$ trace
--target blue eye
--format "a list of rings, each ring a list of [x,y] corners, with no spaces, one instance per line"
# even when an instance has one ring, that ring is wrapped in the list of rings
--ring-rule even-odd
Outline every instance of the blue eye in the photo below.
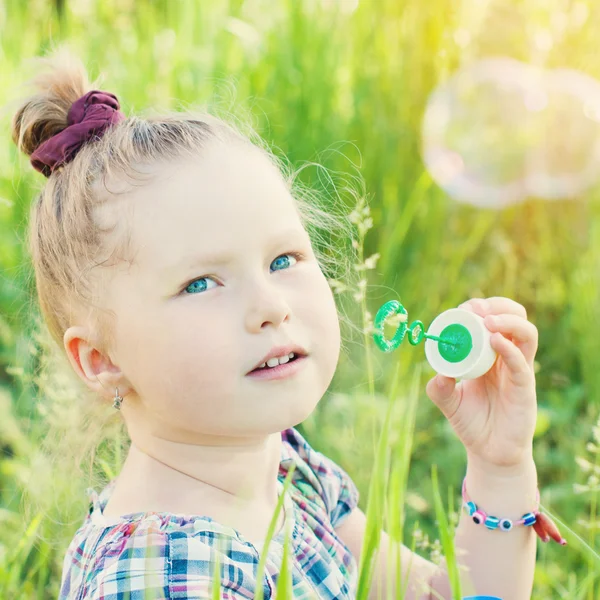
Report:
[[[183,291],[192,294],[203,292],[207,289],[206,281],[212,278],[207,277],[201,277],[192,281],[185,287]],[[272,264],[277,264],[277,266],[274,270],[280,270],[284,269],[290,265],[290,261],[287,257],[291,256],[296,261],[303,256],[299,253],[295,252],[289,252],[279,256],[274,260]]]
[[[292,256],[296,261],[299,256],[295,253],[288,253],[281,255],[274,260],[272,264],[276,263],[282,259],[284,259],[278,264],[281,266],[289,266],[289,259],[286,257]],[[280,269],[275,269],[278,270]]]
[[[206,281],[209,279],[206,277],[202,277],[191,282],[185,289],[185,291],[189,291],[194,294],[200,292],[207,290],[206,283],[201,283]]]

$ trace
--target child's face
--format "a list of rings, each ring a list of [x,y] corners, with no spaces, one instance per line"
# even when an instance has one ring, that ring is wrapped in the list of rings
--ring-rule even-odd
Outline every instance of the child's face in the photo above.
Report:
[[[134,391],[126,395],[128,427],[144,427],[148,433],[191,439],[198,435],[236,435],[274,433],[301,422],[312,412],[333,378],[340,352],[340,328],[332,292],[318,264],[291,197],[276,169],[256,151],[232,146],[209,149],[206,156],[163,168],[159,180],[127,197],[132,207],[131,229],[134,265],[117,271],[106,293],[109,307],[117,313],[116,338],[110,357]],[[299,373],[281,380],[259,381],[246,375],[275,346],[290,343],[301,345],[309,355]],[[301,252],[306,257],[284,267],[276,258],[290,252]],[[227,264],[210,264],[203,256],[230,254]]]

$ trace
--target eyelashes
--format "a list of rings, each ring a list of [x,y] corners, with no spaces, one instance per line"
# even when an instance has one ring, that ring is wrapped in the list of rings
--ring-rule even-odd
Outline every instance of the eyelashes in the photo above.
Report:
[[[275,272],[281,270],[285,271],[288,270],[300,261],[302,261],[305,257],[304,253],[299,252],[292,251],[288,252],[285,252],[277,256],[272,262],[274,262],[278,259],[284,256],[292,256],[296,260],[295,264],[285,268],[280,269],[276,269],[272,272]],[[208,280],[210,279],[214,281],[213,277],[208,275],[192,278],[183,285],[178,295],[197,295],[197,293],[185,293],[186,291],[193,283],[204,280]],[[206,288],[199,290],[201,294],[211,288]]]

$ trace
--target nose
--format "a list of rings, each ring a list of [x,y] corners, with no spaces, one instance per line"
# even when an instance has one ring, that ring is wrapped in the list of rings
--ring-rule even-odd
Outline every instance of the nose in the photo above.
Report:
[[[246,311],[245,324],[248,331],[253,332],[259,331],[268,324],[278,327],[285,321],[289,320],[291,314],[291,310],[289,304],[281,287],[268,281],[265,277],[246,286],[244,291],[244,295],[247,300],[246,305]]]

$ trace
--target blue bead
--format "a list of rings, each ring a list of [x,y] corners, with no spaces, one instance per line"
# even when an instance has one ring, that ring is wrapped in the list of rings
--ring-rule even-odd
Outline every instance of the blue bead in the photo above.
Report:
[[[500,520],[499,518],[492,516],[488,516],[485,521],[484,523],[487,528],[491,530],[493,530],[497,528]]]
[[[467,502],[463,505],[465,509],[469,516],[472,516],[477,509],[477,507],[475,503],[471,501]]]
[[[528,526],[529,526],[533,525],[536,521],[536,517],[534,513],[527,513],[522,516],[523,521],[523,525]]]
[[[509,519],[505,518],[500,521],[499,528],[504,531],[508,531],[512,529],[513,525],[512,521]]]

